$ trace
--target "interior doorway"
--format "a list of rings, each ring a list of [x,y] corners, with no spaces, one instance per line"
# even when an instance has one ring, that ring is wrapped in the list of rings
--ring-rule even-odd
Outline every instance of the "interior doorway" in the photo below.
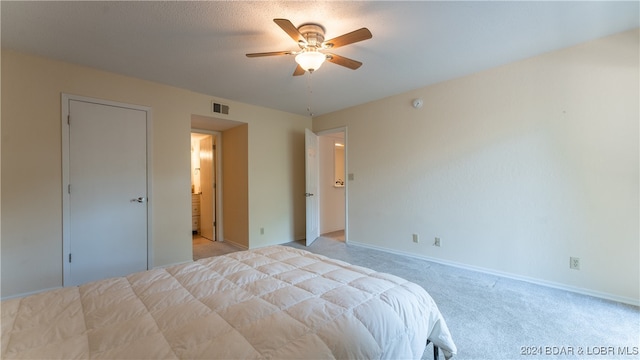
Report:
[[[218,168],[219,158],[218,154],[219,132],[191,132],[191,182],[192,204],[192,230],[194,243],[206,241],[216,241],[219,239],[217,226],[220,212],[217,199],[219,189],[218,184],[219,173]]]
[[[336,240],[346,242],[347,216],[347,210],[346,193],[347,189],[346,132],[346,128],[341,128],[318,133],[319,139],[319,151],[320,155],[319,174],[320,216],[320,232],[321,236],[330,238]]]
[[[215,155],[216,172],[215,213],[215,242],[208,240],[209,245],[227,242],[238,246],[244,249],[248,249],[248,196],[248,124],[238,121],[191,114],[191,133],[209,134],[214,135],[216,148]]]

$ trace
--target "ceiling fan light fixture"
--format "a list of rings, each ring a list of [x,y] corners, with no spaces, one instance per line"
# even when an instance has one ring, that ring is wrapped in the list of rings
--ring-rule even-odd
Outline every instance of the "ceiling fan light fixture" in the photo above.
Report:
[[[326,59],[326,55],[322,53],[315,51],[304,51],[295,57],[295,61],[306,71],[312,72],[318,69]]]
[[[306,23],[296,28],[289,20],[281,18],[277,18],[273,21],[294,40],[301,49],[298,51],[277,51],[257,53],[249,53],[245,55],[249,58],[282,55],[296,55],[295,58],[297,65],[292,75],[297,76],[303,75],[307,72],[311,73],[319,69],[322,64],[325,60],[334,64],[339,65],[352,70],[358,69],[362,64],[361,62],[334,54],[326,54],[320,51],[330,49],[337,48],[372,38],[371,32],[366,28],[362,28],[336,37],[326,41],[324,40],[325,30],[321,25],[313,23]]]

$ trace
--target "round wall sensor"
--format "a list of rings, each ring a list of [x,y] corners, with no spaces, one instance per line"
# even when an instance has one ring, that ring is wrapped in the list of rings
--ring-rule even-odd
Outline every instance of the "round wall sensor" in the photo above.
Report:
[[[412,103],[413,107],[417,109],[421,108],[423,105],[423,100],[421,99],[414,99]]]

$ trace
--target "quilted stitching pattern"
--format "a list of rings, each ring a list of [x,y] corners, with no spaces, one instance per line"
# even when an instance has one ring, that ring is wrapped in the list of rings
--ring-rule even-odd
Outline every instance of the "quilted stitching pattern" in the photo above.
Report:
[[[444,339],[443,348],[455,349],[445,324],[434,302],[422,288],[403,279],[288,247],[274,246],[133,274],[127,277],[109,279],[71,288],[66,288],[2,303],[2,358],[241,358],[245,359],[296,358],[418,358],[422,355],[428,335],[435,329],[434,339]]]

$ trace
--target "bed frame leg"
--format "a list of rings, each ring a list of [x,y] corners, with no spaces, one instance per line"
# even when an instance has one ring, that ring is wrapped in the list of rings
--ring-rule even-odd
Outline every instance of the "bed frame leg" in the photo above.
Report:
[[[434,360],[437,360],[439,357],[439,349],[434,343],[433,348]],[[428,346],[431,342],[432,341],[428,340],[427,341],[426,345]]]

